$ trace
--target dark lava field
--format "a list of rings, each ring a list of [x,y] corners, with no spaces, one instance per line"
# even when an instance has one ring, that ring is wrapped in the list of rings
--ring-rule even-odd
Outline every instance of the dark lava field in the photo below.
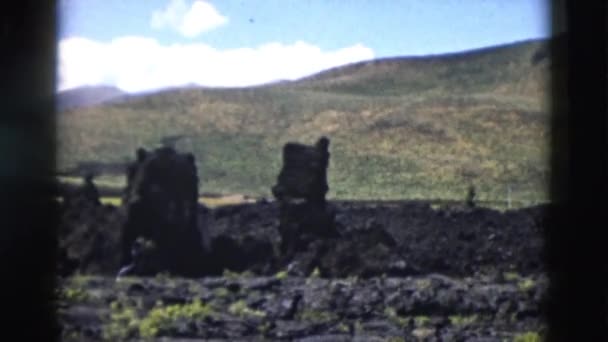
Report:
[[[107,340],[212,341],[540,341],[544,328],[541,303],[547,283],[542,261],[542,234],[546,208],[542,206],[506,211],[455,205],[439,207],[420,201],[386,202],[327,202],[334,214],[338,235],[310,242],[307,249],[296,253],[287,260],[279,256],[279,211],[277,202],[261,202],[208,209],[200,205],[198,222],[204,244],[211,249],[205,260],[191,260],[208,270],[206,277],[186,278],[164,274],[148,277],[132,276],[116,279],[119,263],[119,227],[125,216],[122,208],[104,205],[73,209],[64,208],[61,241],[63,253],[59,308],[63,341]]]

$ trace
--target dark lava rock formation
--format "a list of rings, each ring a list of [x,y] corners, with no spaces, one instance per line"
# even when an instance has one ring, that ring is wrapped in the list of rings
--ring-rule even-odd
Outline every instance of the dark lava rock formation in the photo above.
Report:
[[[395,276],[419,275],[436,272],[454,276],[464,276],[476,273],[515,271],[524,274],[543,272],[542,251],[542,230],[546,207],[542,206],[503,212],[486,208],[433,208],[428,202],[405,201],[391,203],[373,202],[327,202],[335,213],[335,223],[339,236],[310,239],[306,249],[297,250],[286,262],[281,262],[281,238],[278,232],[280,224],[280,206],[277,202],[246,204],[222,207],[212,210],[199,205],[199,226],[204,226],[211,251],[200,259],[188,258],[189,264],[211,274],[221,274],[224,269],[239,272],[248,270],[258,275],[270,275],[292,266],[295,274],[308,275],[316,266],[324,277],[360,276],[365,277],[385,274]],[[77,263],[79,273],[114,275],[122,265],[116,257],[120,254],[120,225],[125,218],[119,209],[111,206],[83,206],[77,210],[66,208],[64,214],[66,220],[62,226],[61,237],[62,245],[72,261]]]
[[[120,227],[123,217],[116,207],[109,205],[102,205],[99,200],[98,194],[90,177],[82,187],[65,187],[60,190],[63,200],[61,207],[61,222],[59,232],[59,260],[58,271],[60,275],[65,276],[76,272],[81,273],[108,274],[116,271],[120,264],[118,249],[119,241]]]
[[[543,245],[542,230],[546,207],[541,206],[503,212],[486,208],[434,208],[428,203],[414,201],[390,202],[328,202],[335,214],[335,223],[339,236],[311,239],[305,248],[294,253],[288,264],[296,275],[308,275],[316,267],[323,277],[345,277],[349,276],[370,277],[383,275],[402,276],[440,273],[452,276],[465,276],[477,273],[497,273],[514,271],[523,274],[543,273],[542,250]],[[264,258],[259,255],[251,260],[268,260],[266,271],[260,274],[271,274],[287,268],[283,263],[271,263],[280,256],[280,238],[276,232],[279,226],[280,203],[267,203],[247,204],[211,210],[209,232],[213,241],[220,239],[238,249],[249,244],[274,246],[274,250],[267,249]],[[245,256],[238,270],[251,269],[246,265],[250,259]]]
[[[126,213],[126,219],[122,229],[121,246],[121,265],[127,265],[133,262],[131,250],[135,241],[139,237],[152,241],[155,247],[148,258],[152,259],[150,273],[166,272],[183,276],[202,276],[205,271],[204,264],[206,253],[198,223],[198,179],[194,156],[190,154],[180,154],[168,146],[149,152],[143,149],[137,150],[137,160],[128,168],[127,187],[123,202]]]
[[[281,256],[281,263],[286,266],[298,253],[310,250],[314,242],[324,242],[339,235],[335,228],[335,212],[327,205],[325,197],[329,189],[327,182],[327,170],[329,162],[329,139],[322,136],[313,147],[297,143],[287,143],[283,149],[283,167],[279,175],[277,184],[272,187],[272,193],[278,201],[280,214],[278,231],[281,238],[280,252]],[[306,272],[310,271],[311,265],[310,260],[305,267]],[[317,256],[324,252],[314,248]]]
[[[153,242],[154,250],[149,275],[164,271],[177,275],[193,277],[222,274],[226,270],[237,272],[249,271],[259,275],[270,275],[286,269],[294,276],[305,276],[318,269],[322,277],[347,277],[402,276],[438,273],[453,276],[512,271],[527,274],[542,272],[542,230],[546,208],[541,206],[503,212],[476,206],[446,206],[437,208],[423,201],[379,202],[343,202],[325,200],[328,140],[320,139],[315,146],[286,145],[284,152],[285,165],[273,190],[278,200],[209,209],[197,202],[198,192],[196,168],[192,155],[179,153],[166,147],[150,152],[139,150],[137,159],[127,172],[128,183],[123,204],[120,208],[100,204],[82,191],[65,201],[62,228],[60,235],[65,273],[116,275],[120,267],[131,263],[133,242],[140,236]]]

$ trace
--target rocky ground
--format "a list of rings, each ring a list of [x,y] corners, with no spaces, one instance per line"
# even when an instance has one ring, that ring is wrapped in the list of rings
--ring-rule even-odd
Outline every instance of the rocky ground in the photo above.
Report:
[[[452,278],[436,274],[401,278],[381,277],[366,279],[351,278],[325,279],[312,275],[305,278],[287,276],[283,272],[271,277],[259,277],[243,275],[231,275],[201,279],[156,278],[125,278],[118,281],[108,277],[72,277],[63,283],[64,307],[59,310],[64,329],[63,335],[65,341],[147,339],[217,341],[381,341],[511,341],[526,336],[531,337],[543,329],[538,306],[547,281],[541,276],[522,277],[509,273],[501,279],[483,276],[460,278]]]
[[[341,236],[311,243],[306,250],[300,252],[291,260],[297,264],[314,264],[319,267],[323,276],[332,277],[358,276],[362,277],[423,275],[431,273],[439,273],[450,276],[463,277],[479,273],[516,272],[525,275],[543,272],[542,253],[543,242],[542,231],[546,221],[546,208],[541,206],[503,212],[487,208],[470,208],[455,205],[440,207],[419,201],[400,201],[396,202],[330,202],[336,218],[336,227]],[[259,274],[271,275],[281,270],[282,265],[275,263],[276,249],[280,241],[278,233],[278,209],[276,203],[261,203],[219,208],[208,213],[208,235],[212,245],[223,245],[215,250],[226,252],[216,256],[216,260],[226,260],[232,269],[240,271],[251,270]],[[301,275],[305,276],[311,271],[312,266],[304,270]]]
[[[288,265],[278,258],[278,209],[276,203],[264,202],[200,210],[200,225],[206,242],[212,249],[206,260],[192,261],[215,266],[207,278],[185,279],[163,275],[152,278],[126,278],[116,283],[117,225],[122,215],[119,209],[107,206],[89,210],[90,215],[67,210],[62,243],[73,270],[62,281],[59,315],[65,340],[132,340],[145,339],[231,341],[509,341],[535,341],[542,329],[540,302],[546,283],[541,260],[544,207],[538,207],[502,212],[485,208],[468,208],[461,206],[438,207],[422,202],[331,202],[340,236],[311,242],[308,248],[295,254]]]

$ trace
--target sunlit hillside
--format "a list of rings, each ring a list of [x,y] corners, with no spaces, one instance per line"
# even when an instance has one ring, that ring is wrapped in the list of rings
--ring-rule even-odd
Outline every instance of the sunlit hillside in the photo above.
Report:
[[[545,199],[548,173],[547,156],[549,132],[548,96],[550,64],[545,41],[529,41],[457,54],[410,58],[406,57],[378,60],[336,68],[301,80],[257,87],[234,89],[184,88],[133,97],[119,103],[106,104],[84,109],[67,110],[58,114],[60,170],[69,171],[83,162],[120,163],[134,159],[135,149],[141,146],[151,148],[171,139],[179,150],[194,152],[199,167],[201,192],[238,193],[256,196],[268,196],[280,169],[282,145],[289,140],[313,144],[322,134],[330,138],[329,197],[343,199],[464,198],[469,183],[475,185],[480,200],[504,201],[509,191],[513,201],[528,204]],[[100,177],[101,182],[118,185],[124,181],[124,174],[108,175]]]

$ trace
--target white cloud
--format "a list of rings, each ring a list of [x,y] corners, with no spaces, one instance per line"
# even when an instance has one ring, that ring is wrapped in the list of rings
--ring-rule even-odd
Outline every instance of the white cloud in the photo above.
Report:
[[[319,47],[299,41],[292,44],[270,43],[253,48],[243,48],[227,50],[219,50],[201,43],[164,45],[159,44],[155,39],[132,36],[118,38],[108,43],[102,43],[83,38],[67,38],[59,42],[59,91],[85,85],[107,84],[116,86],[128,92],[138,92],[191,84],[221,87],[235,87],[256,85],[281,80],[294,80],[329,68],[359,61],[372,59],[375,55],[371,49],[360,44],[331,51],[323,51]]]
[[[162,29],[169,28],[175,30],[184,36],[190,38],[196,37],[202,33],[212,30],[225,24],[228,22],[228,18],[220,14],[213,5],[205,1],[198,0],[193,2],[189,8],[184,0],[171,0],[165,9],[161,10],[157,10],[153,12],[150,22],[151,27],[155,29]]]

